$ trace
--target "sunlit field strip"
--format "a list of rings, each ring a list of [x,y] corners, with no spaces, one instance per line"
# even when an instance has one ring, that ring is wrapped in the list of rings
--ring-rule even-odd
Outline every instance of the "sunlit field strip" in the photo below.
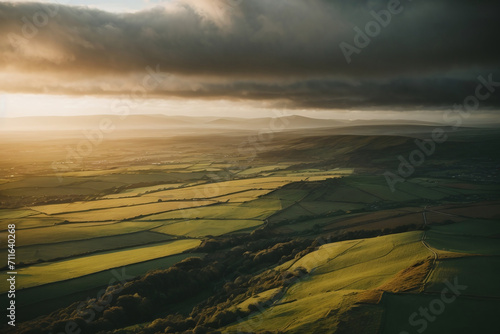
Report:
[[[77,202],[66,204],[57,204],[31,207],[32,209],[50,215],[57,214],[79,212],[90,210],[109,209],[144,204],[152,204],[159,199],[166,200],[177,200],[199,198],[210,198],[224,196],[236,192],[246,190],[241,188],[250,186],[252,189],[265,188],[270,190],[288,183],[298,181],[303,179],[303,177],[308,177],[308,173],[304,173],[299,176],[283,177],[272,177],[229,181],[199,185],[195,185],[190,187],[176,188],[183,184],[165,184],[157,186],[130,189],[120,194],[110,195],[106,199],[84,202]],[[339,176],[339,171],[332,171],[332,175],[330,172],[323,172],[319,175],[314,175],[317,173],[311,173],[310,177],[316,180],[322,180],[328,176]],[[114,217],[99,220],[119,220],[131,217],[122,217],[124,218]],[[175,188],[174,189],[155,191],[167,187]],[[84,214],[84,220],[93,220]],[[106,212],[101,213],[106,217]],[[115,195],[118,198],[110,198]],[[13,218],[10,213],[10,218]]]
[[[13,210],[3,209],[5,210],[0,210],[0,220],[8,219],[21,218],[27,217],[38,214],[38,212],[31,210],[25,209],[21,209]]]
[[[84,255],[105,251],[129,248],[143,245],[164,242],[175,238],[164,234],[147,231],[141,232],[110,236],[105,236],[80,240],[76,240],[40,245],[41,244],[30,246],[16,247],[16,256],[19,262],[24,262],[25,264],[34,263],[39,260],[48,261]],[[0,249],[0,256],[7,258],[7,249]]]
[[[210,235],[217,236],[240,230],[259,226],[263,224],[263,221],[253,220],[190,220],[176,223],[163,226],[153,230],[153,231],[163,233],[170,235],[176,235],[194,237],[201,237]]]
[[[139,219],[141,221],[157,221],[177,219],[184,219],[188,218],[193,219],[210,219],[233,220],[262,220],[266,218],[277,211],[282,209],[281,201],[274,199],[263,200],[258,199],[250,202],[212,205],[202,207],[188,208],[183,210],[172,211],[149,216]]]
[[[220,202],[226,202],[224,201],[235,202],[244,202],[252,200],[264,195],[268,194],[268,193],[273,190],[244,190],[244,191],[232,194],[222,196],[213,198],[214,199]]]
[[[196,182],[194,183],[187,183],[189,184],[182,183],[162,184],[153,186],[127,189],[121,192],[114,194],[106,195],[100,198],[103,199],[112,199],[125,198],[139,196],[143,195],[147,193],[151,193],[170,189],[174,189],[183,187],[187,187],[198,184],[203,182]]]
[[[61,204],[57,204],[41,206],[36,206],[30,208],[33,210],[38,211],[45,214],[51,215],[65,213],[69,213],[93,210],[122,207],[134,205],[146,204],[155,202],[155,198],[149,198],[136,197],[132,198],[110,199],[102,200],[98,200],[82,202],[77,202]]]
[[[82,240],[99,237],[120,235],[153,229],[162,225],[161,223],[135,222],[121,222],[119,223],[110,223],[97,226],[91,223],[71,224],[53,226],[35,229],[30,229],[22,231],[22,237],[16,238],[16,246],[22,246],[40,244],[48,244],[76,240]],[[0,237],[6,240],[6,232],[1,232]],[[1,245],[6,248],[5,244]]]
[[[111,278],[114,277],[113,272],[114,269],[110,269],[99,272],[72,279],[34,287],[17,291],[16,296],[16,301],[23,305],[31,305],[41,303],[45,305],[37,305],[40,307],[50,305],[52,300],[58,303],[66,299],[68,304],[74,301],[73,294],[100,287],[104,287],[108,285]],[[144,274],[150,270],[166,269],[183,260],[190,257],[204,257],[205,253],[184,253],[128,265],[123,270],[120,268],[116,269],[118,273],[124,273],[128,276],[136,277]],[[87,298],[86,294],[81,298]]]
[[[94,210],[56,215],[59,218],[74,222],[103,221],[122,220],[159,213],[206,205],[216,203],[213,201],[174,201],[172,202],[159,202],[141,205],[115,208]]]
[[[167,242],[160,245],[146,246],[141,246],[130,249],[118,251],[112,251],[101,254],[88,256],[51,263],[46,263],[19,269],[17,272],[17,288],[21,289],[40,285],[74,278],[98,272],[112,268],[119,267],[163,257],[180,253],[198,246],[202,242],[199,240],[191,239]],[[6,283],[2,282],[0,288],[0,293],[7,291],[7,287]]]

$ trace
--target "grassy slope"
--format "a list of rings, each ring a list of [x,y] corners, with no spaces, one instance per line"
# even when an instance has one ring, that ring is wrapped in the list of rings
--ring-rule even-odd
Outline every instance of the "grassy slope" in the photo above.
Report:
[[[230,333],[249,328],[253,330],[284,330],[290,333],[301,333],[328,328],[333,329],[337,326],[340,318],[335,315],[338,309],[343,309],[347,304],[351,304],[353,296],[364,291],[374,289],[387,282],[399,272],[419,261],[428,258],[431,254],[420,242],[422,232],[410,232],[406,233],[375,238],[341,242],[322,246],[319,250],[307,255],[292,265],[290,269],[304,267],[311,273],[298,283],[292,286],[278,303],[263,312],[241,323],[236,324],[227,328],[225,332]]]
[[[408,317],[421,306],[426,306],[438,297],[446,282],[458,277],[460,284],[467,286],[466,292],[453,303],[446,306],[446,311],[434,323],[429,323],[427,332],[432,333],[452,332],[457,333],[468,333],[476,326],[480,332],[490,332],[495,325],[495,312],[500,302],[500,291],[496,286],[499,264],[499,258],[488,254],[498,254],[500,247],[496,239],[491,239],[491,235],[498,235],[498,222],[480,220],[466,220],[455,224],[431,226],[431,230],[426,233],[426,241],[441,248],[446,240],[455,246],[455,252],[439,252],[440,258],[434,267],[427,265],[420,267],[425,271],[412,271],[416,263],[431,263],[432,254],[421,242],[422,232],[411,232],[374,238],[339,242],[325,245],[298,260],[292,260],[276,268],[293,270],[302,267],[311,273],[287,290],[284,297],[267,309],[262,309],[247,319],[227,327],[225,333],[262,330],[283,331],[287,333],[328,332],[337,330],[341,333],[351,333],[355,332],[376,333],[382,328],[382,333],[398,333],[403,330],[414,331],[419,328],[409,325]],[[366,293],[376,293],[369,303],[377,304],[379,290],[387,291],[379,305],[359,304],[359,300],[365,298]],[[424,295],[417,293],[425,273],[432,269]],[[475,252],[476,256],[468,256],[463,252]],[[367,320],[373,327],[364,327]],[[408,294],[405,287],[412,287]],[[457,315],[467,315],[462,317],[457,320]]]
[[[405,330],[411,332],[418,330],[424,330],[428,333],[441,333],[445,332],[462,333],[478,332],[483,333],[491,333],[492,329],[497,327],[497,311],[500,304],[500,291],[496,282],[499,274],[499,263],[500,245],[497,239],[487,237],[498,233],[498,222],[479,220],[467,220],[461,222],[440,226],[431,226],[431,230],[426,234],[426,240],[430,245],[447,252],[438,252],[439,256],[428,280],[425,290],[426,294],[404,294],[398,295],[390,294],[383,297],[382,304],[386,311],[383,333],[393,333]],[[460,285],[465,287],[452,303],[444,303],[445,307],[442,313],[430,314],[436,319],[427,323],[427,327],[423,329],[423,324],[417,325],[409,321],[410,315],[419,311],[419,307],[430,307],[431,303],[436,306],[442,298],[441,292],[447,287],[446,282],[456,282]],[[413,319],[420,322],[423,316],[417,316]]]

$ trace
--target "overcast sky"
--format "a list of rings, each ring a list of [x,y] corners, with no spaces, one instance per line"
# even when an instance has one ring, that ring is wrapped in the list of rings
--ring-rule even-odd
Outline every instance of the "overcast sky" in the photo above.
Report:
[[[198,114],[216,114],[234,116],[261,116],[278,110],[307,115],[329,117],[407,118],[432,117],[475,94],[479,76],[500,83],[499,1],[441,0],[401,0],[400,6],[392,6],[391,1],[313,0],[260,0],[82,1],[63,0],[56,2],[0,2],[0,116],[61,114],[110,113],[110,106],[117,101],[128,101],[135,113]],[[500,107],[500,86],[480,103],[478,114],[488,114],[495,118]],[[379,13],[378,24],[372,12]]]

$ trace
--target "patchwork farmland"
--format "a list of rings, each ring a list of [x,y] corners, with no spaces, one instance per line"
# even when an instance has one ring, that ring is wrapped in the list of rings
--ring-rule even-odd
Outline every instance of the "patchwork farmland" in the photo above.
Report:
[[[420,328],[408,320],[419,306],[431,303],[456,278],[467,288],[436,322],[425,324],[435,333],[446,331],[450,317],[466,308],[480,321],[484,330],[495,325],[492,311],[499,298],[494,279],[498,267],[500,219],[498,184],[448,176],[430,167],[398,185],[397,191],[392,191],[379,169],[390,162],[375,159],[369,148],[378,149],[389,143],[376,137],[330,138],[332,147],[349,146],[348,150],[321,149],[329,142],[304,137],[301,148],[318,152],[317,158],[304,163],[301,151],[293,145],[295,138],[282,134],[257,157],[240,157],[229,164],[214,147],[196,147],[212,159],[197,162],[192,155],[182,152],[171,164],[160,151],[132,164],[128,157],[116,156],[98,169],[71,170],[55,175],[48,170],[6,179],[0,183],[0,198],[6,208],[0,210],[0,238],[7,239],[9,223],[16,225],[16,293],[21,333],[33,327],[57,330],[67,321],[76,321],[88,334],[104,330],[113,333],[157,333],[170,324],[173,333],[198,327],[215,332],[357,333],[364,331],[371,333],[411,332]],[[99,303],[110,299],[109,311],[95,312],[92,300]],[[10,286],[4,280],[0,285],[0,295],[6,296]],[[467,320],[455,320],[453,329],[466,328]],[[400,149],[405,150],[412,143],[399,138]],[[9,249],[2,243],[0,256],[7,258]],[[445,165],[450,162],[445,155],[436,165]],[[168,148],[186,144],[179,139]],[[96,313],[92,322],[86,316]]]

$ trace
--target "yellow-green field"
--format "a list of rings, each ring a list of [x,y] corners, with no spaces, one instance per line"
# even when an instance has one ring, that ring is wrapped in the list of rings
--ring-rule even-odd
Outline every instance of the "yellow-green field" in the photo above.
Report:
[[[101,197],[107,199],[114,199],[140,196],[148,193],[161,191],[178,188],[184,186],[188,185],[181,183],[174,183],[172,184],[164,184],[146,187],[134,188],[128,189],[123,191],[116,194],[112,194]]]
[[[24,268],[18,270],[17,280],[17,288],[21,289],[74,278],[113,268],[146,261],[180,253],[193,248],[200,244],[200,240],[191,239],[168,242],[158,245],[136,247],[119,251],[111,251],[99,254],[55,262],[35,265]],[[0,289],[0,293],[7,291],[6,283],[2,283]]]
[[[263,330],[286,331],[292,333],[314,332],[325,326],[333,326],[341,319],[329,319],[325,316],[334,309],[341,309],[342,303],[347,303],[353,295],[376,288],[391,280],[398,272],[432,256],[431,252],[424,247],[421,242],[422,232],[409,232],[407,233],[374,238],[340,242],[322,246],[316,251],[305,256],[291,265],[290,271],[302,267],[307,269],[311,273],[307,277],[290,287],[283,298],[262,313],[254,316],[243,322],[234,325],[227,328],[226,333],[232,333],[250,328],[254,331]],[[284,269],[289,265],[283,265],[277,269]]]
[[[11,219],[28,217],[34,215],[38,214],[38,212],[31,210],[26,210],[20,209],[22,210],[0,210],[0,219]]]
[[[174,211],[153,215],[138,220],[141,221],[159,221],[175,219],[191,219],[195,218],[210,219],[226,219],[230,220],[249,219],[256,219],[261,220],[266,218],[282,208],[280,200],[268,199],[270,200],[256,200],[239,204],[220,204],[186,209],[181,211]]]
[[[93,238],[81,240],[75,240],[46,244],[42,244],[16,247],[16,255],[19,263],[33,263],[37,261],[47,261],[101,251],[137,246],[166,241],[173,238],[160,233],[145,231],[143,232],[131,233],[119,235],[105,236],[101,236]],[[0,256],[7,258],[7,249],[0,249]]]
[[[252,305],[256,305],[258,303],[264,303],[270,301],[274,298],[278,296],[280,294],[281,290],[280,288],[273,288],[275,289],[270,289],[260,293],[256,295],[254,295],[237,305],[236,304],[236,309],[239,309],[244,311],[248,311],[250,306]]]
[[[258,220],[213,220],[201,219],[199,220],[191,220],[170,224],[155,229],[152,231],[163,233],[170,235],[176,235],[192,237],[196,238],[206,236],[208,235],[217,236],[245,229],[258,227],[264,223]]]
[[[37,206],[30,208],[33,210],[49,215],[54,215],[58,214],[65,213],[81,212],[91,210],[104,209],[120,207],[125,207],[131,205],[137,205],[157,202],[154,200],[156,199],[139,197],[131,199],[126,198],[116,199],[98,200],[82,202],[76,202],[65,204],[60,204],[41,206]]]
[[[279,271],[287,270],[291,272],[305,269],[308,273],[289,288],[281,299],[268,301],[269,305],[261,308],[246,319],[225,328],[223,333],[230,333],[267,330],[294,333],[326,332],[338,330],[346,331],[345,321],[355,314],[363,317],[350,319],[349,332],[367,331],[371,333],[381,329],[383,333],[392,333],[402,329],[409,329],[408,317],[421,305],[428,305],[451,282],[458,280],[466,290],[466,296],[447,306],[451,313],[466,309],[482,321],[479,327],[483,330],[491,327],[494,322],[492,307],[500,295],[500,291],[493,282],[498,275],[498,252],[500,247],[491,237],[498,234],[498,222],[482,220],[469,220],[452,224],[432,226],[428,232],[416,231],[371,238],[346,241],[323,245],[317,250],[298,259],[291,260],[273,269]],[[432,333],[444,332],[453,316],[449,315],[432,324]],[[274,289],[257,294],[248,299],[245,305],[262,303],[268,296],[273,294]],[[459,325],[453,325],[454,332],[460,331],[465,322],[462,318]],[[424,246],[423,239],[430,245],[430,249]],[[433,245],[447,251],[434,250]],[[418,294],[425,288],[427,295]],[[474,248],[474,255],[464,253],[470,253]],[[435,253],[438,258],[434,263]],[[367,324],[374,325],[368,329]]]
[[[76,240],[82,240],[106,236],[120,235],[130,233],[149,230],[160,226],[161,224],[153,222],[138,222],[108,223],[99,225],[95,225],[87,223],[60,225],[55,226],[23,230],[20,238],[16,240],[16,246],[23,246],[39,244],[48,244]],[[6,239],[7,232],[1,232],[0,237]]]
[[[79,212],[67,213],[57,215],[58,218],[74,222],[103,221],[114,221],[135,218],[142,216],[145,216],[161,212],[185,209],[192,207],[202,206],[215,203],[212,201],[174,201],[170,202],[157,202],[148,204],[136,205],[107,209],[102,209]]]
[[[227,202],[234,203],[245,202],[253,200],[258,197],[268,194],[271,190],[247,190],[239,192],[214,198],[218,201],[221,202]]]

